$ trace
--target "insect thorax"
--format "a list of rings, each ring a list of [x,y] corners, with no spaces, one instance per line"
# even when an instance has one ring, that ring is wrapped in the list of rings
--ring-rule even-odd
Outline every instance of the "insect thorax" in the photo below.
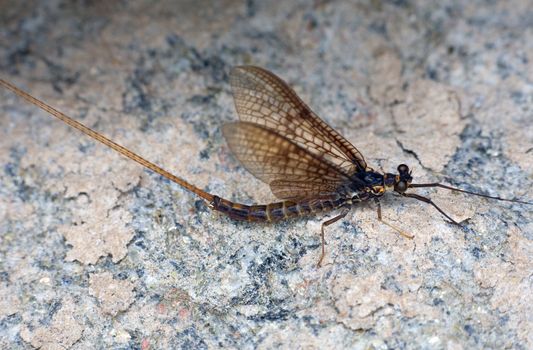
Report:
[[[368,200],[373,197],[372,196],[370,189],[365,187],[354,188],[350,186],[351,187],[345,187],[339,191],[339,196],[344,199],[346,204],[350,205],[351,204],[357,203]]]

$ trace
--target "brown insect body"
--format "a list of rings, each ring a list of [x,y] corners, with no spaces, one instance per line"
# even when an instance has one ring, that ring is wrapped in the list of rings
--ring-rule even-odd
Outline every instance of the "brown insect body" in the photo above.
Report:
[[[322,212],[340,209],[340,214],[322,223],[321,231],[322,251],[318,265],[324,257],[324,228],[344,217],[354,203],[374,199],[377,204],[377,212],[379,220],[408,238],[412,236],[382,220],[379,199],[387,190],[428,203],[454,224],[458,224],[429,199],[414,193],[406,193],[407,189],[421,187],[438,187],[483,197],[525,204],[533,204],[525,201],[489,196],[459,189],[438,183],[412,184],[411,172],[405,164],[398,165],[398,174],[379,174],[369,167],[361,153],[348,141],[316,115],[285,82],[269,71],[253,66],[241,66],[233,69],[230,76],[235,105],[241,121],[225,124],[222,131],[231,150],[240,162],[255,176],[269,185],[273,194],[282,201],[266,205],[247,205],[232,202],[206,192],[80,123],[0,78],[0,84],[67,124],[151,170],[167,178],[204,199],[211,208],[224,214],[235,220],[255,222],[272,222]]]
[[[234,220],[254,222],[275,222],[297,217],[325,212],[343,208],[348,208],[357,203],[368,200],[373,198],[377,199],[383,195],[387,189],[393,188],[403,181],[406,183],[411,183],[411,178],[409,174],[399,174],[401,175],[388,174],[382,175],[375,172],[363,172],[356,175],[355,180],[337,188],[337,193],[321,198],[315,198],[305,199],[298,201],[286,201],[273,203],[265,205],[248,205],[237,203],[215,196],[210,204],[212,208],[227,215]]]
[[[214,196],[214,200],[212,204],[213,209],[225,214],[234,220],[256,222],[274,222],[306,215],[313,214],[329,210],[333,210],[342,207],[347,203],[346,199],[340,197],[336,200],[322,199],[311,199],[298,202],[288,201],[278,202],[265,205],[247,205],[236,203]]]

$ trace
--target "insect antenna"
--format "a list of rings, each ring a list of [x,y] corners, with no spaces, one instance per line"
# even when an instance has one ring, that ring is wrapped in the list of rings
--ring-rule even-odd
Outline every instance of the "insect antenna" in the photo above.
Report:
[[[433,187],[437,187],[447,189],[453,191],[461,192],[467,194],[497,200],[511,202],[529,205],[533,205],[533,202],[515,199],[504,198],[497,196],[492,196],[474,192],[446,185],[439,183],[428,183],[424,184],[410,184],[408,188],[416,188]]]

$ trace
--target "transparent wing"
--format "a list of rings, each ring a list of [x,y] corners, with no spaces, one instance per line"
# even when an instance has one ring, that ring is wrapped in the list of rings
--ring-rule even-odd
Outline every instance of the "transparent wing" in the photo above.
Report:
[[[281,199],[295,199],[330,195],[334,193],[337,188],[349,180],[349,175],[344,170],[308,151],[290,140],[263,126],[247,122],[235,122],[223,125],[223,133],[232,152],[247,170],[263,181],[269,184],[275,196]]]
[[[277,180],[271,181],[270,186],[271,190],[277,198],[285,200],[296,200],[306,198],[326,198],[337,197],[339,194],[337,189],[341,186],[341,183],[333,182],[313,181],[311,178],[306,181]]]
[[[258,124],[274,131],[303,148],[310,153],[329,161],[349,174],[367,170],[367,165],[361,153],[349,142],[317,116],[297,95],[285,82],[272,73],[261,68],[252,66],[238,66],[231,71],[230,78],[236,109],[242,121]]]

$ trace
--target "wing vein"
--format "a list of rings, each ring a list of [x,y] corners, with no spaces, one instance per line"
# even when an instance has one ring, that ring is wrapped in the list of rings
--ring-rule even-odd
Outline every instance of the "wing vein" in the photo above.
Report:
[[[349,181],[353,181],[353,175],[358,172],[367,170],[367,165],[361,153],[349,142],[315,114],[285,82],[272,73],[261,68],[250,66],[241,66],[233,69],[230,76],[236,110],[240,118],[241,123],[231,123],[223,128],[224,134],[233,153],[250,172],[263,181],[269,184],[274,194],[281,199],[292,199],[333,193],[335,189]]]

